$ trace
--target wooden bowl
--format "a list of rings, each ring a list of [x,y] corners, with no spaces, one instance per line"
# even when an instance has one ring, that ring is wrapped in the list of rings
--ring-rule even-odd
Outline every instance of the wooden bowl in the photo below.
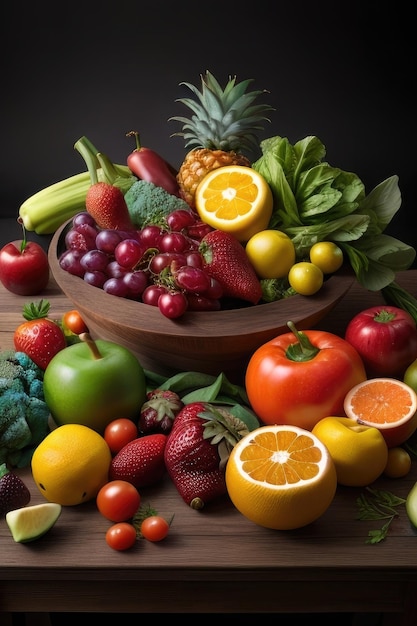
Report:
[[[58,257],[65,249],[65,234],[72,224],[70,219],[56,231],[49,246],[48,255],[52,275],[60,288],[82,315],[93,337],[109,340],[125,346],[135,354],[144,368],[166,376],[182,371],[198,371],[215,375],[224,372],[232,382],[242,382],[249,358],[258,347],[277,336],[289,331],[287,322],[291,320],[299,330],[312,328],[329,312],[346,293],[354,281],[353,273],[348,269],[343,269],[325,281],[324,285],[316,295],[307,297],[298,295],[276,302],[214,312],[188,312],[175,321],[164,317],[156,307],[107,294],[101,289],[89,285],[80,278],[60,269]]]

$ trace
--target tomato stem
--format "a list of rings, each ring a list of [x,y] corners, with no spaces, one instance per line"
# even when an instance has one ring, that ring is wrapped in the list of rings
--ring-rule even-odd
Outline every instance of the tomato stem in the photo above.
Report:
[[[296,337],[298,339],[298,343],[291,344],[286,351],[286,356],[289,360],[301,362],[312,360],[320,351],[320,349],[313,345],[307,336],[302,332],[297,330],[295,324],[290,320],[287,325]]]

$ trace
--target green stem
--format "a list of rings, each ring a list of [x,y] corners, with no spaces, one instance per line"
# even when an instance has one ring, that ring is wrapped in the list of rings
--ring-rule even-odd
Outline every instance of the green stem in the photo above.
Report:
[[[87,166],[88,171],[90,175],[91,182],[92,186],[98,182],[98,176],[97,169],[101,166],[97,156],[98,152],[94,146],[87,138],[88,137],[83,136],[74,144],[74,148],[80,153],[84,160]]]

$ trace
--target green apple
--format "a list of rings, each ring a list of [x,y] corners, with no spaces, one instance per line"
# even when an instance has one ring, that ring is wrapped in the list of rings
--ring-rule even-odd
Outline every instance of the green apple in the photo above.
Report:
[[[377,428],[360,424],[355,420],[345,417],[329,416],[321,419],[313,428],[312,432],[328,449],[336,467],[338,483],[345,486],[360,487],[367,486],[376,480],[384,471],[388,458],[388,447],[382,434]]]
[[[94,342],[88,334],[82,334],[80,342],[63,349],[52,358],[44,373],[44,396],[54,422],[59,426],[71,423],[86,425],[103,435],[106,426],[115,419],[120,418],[138,419],[141,407],[146,398],[146,382],[143,368],[133,353],[127,348],[116,343],[99,339]]]

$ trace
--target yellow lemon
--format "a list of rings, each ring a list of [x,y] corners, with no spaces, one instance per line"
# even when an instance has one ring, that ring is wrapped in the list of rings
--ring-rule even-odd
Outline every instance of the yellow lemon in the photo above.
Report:
[[[336,470],[329,452],[322,442],[309,431],[291,425],[265,425],[254,430],[242,438],[232,449],[226,467],[225,479],[229,497],[237,509],[252,522],[264,527],[280,530],[295,529],[306,525],[316,520],[327,510],[334,498],[337,486]]]
[[[198,185],[195,196],[195,203],[196,209],[202,221],[217,229],[233,234],[239,241],[246,242],[256,233],[267,228],[272,214],[273,204],[272,192],[268,184],[261,174],[247,166],[229,165],[214,169],[207,174]]]
[[[287,276],[291,268],[295,262],[296,254],[294,245],[290,237],[285,233],[281,231],[272,229],[267,229],[255,233],[248,241],[245,248],[247,255],[259,278],[266,279],[282,278]]]
[[[48,501],[64,505],[77,505],[95,498],[99,490],[108,480],[108,473],[112,457],[109,447],[103,437],[94,430],[86,426],[78,424],[67,424],[59,427],[49,433],[37,447],[32,456],[31,467],[34,480],[40,492]]]
[[[339,485],[362,487],[371,484],[384,472],[388,458],[388,447],[380,431],[372,426],[366,426],[346,417],[338,417],[328,416],[317,422],[312,431],[324,444],[329,451],[335,464]]]

